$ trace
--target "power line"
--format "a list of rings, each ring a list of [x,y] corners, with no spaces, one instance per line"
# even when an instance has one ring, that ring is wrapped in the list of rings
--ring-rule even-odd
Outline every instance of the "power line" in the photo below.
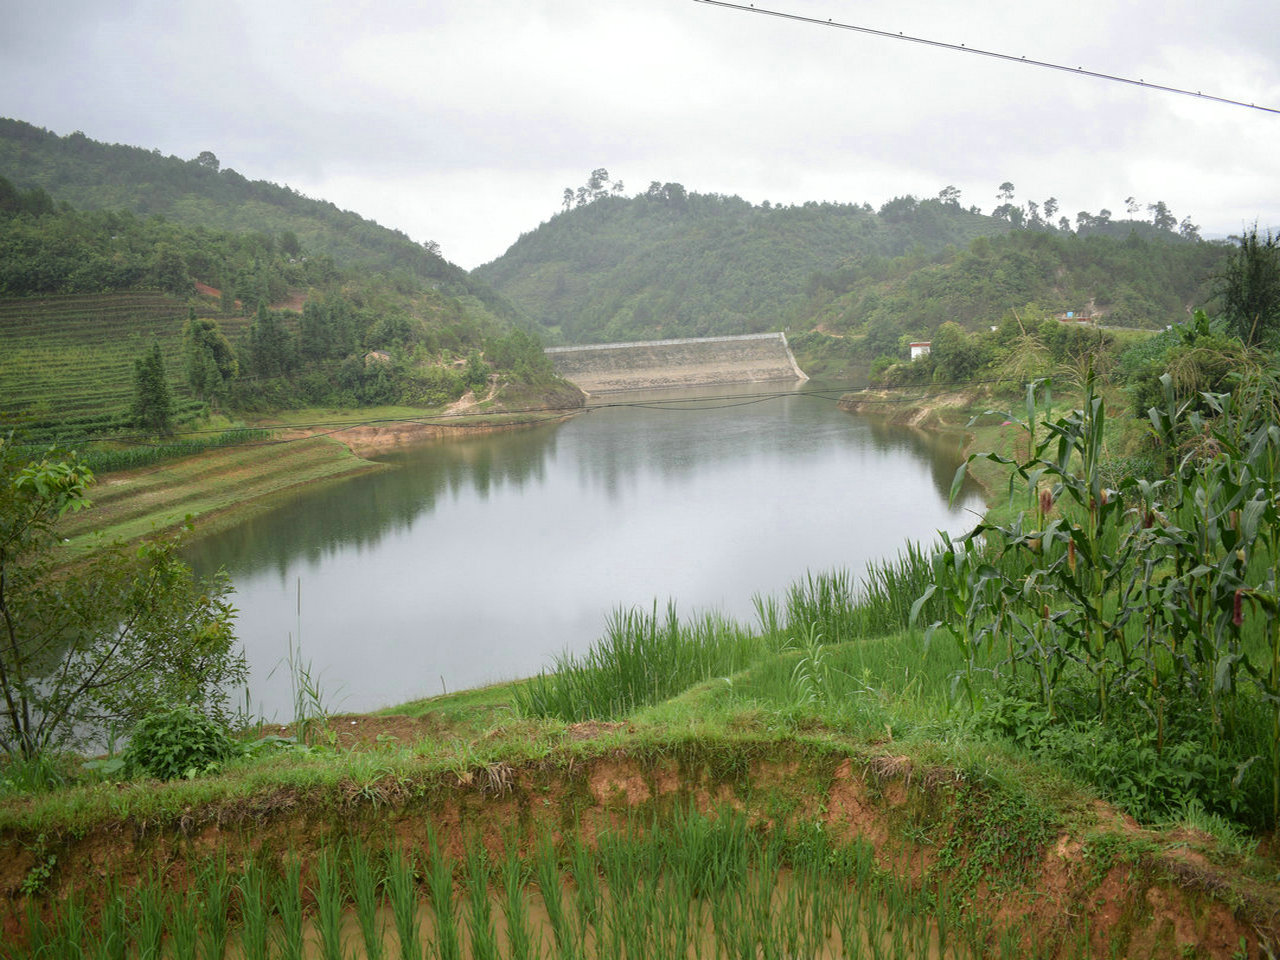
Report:
[[[918,37],[900,32],[896,33],[853,24],[821,19],[722,0],[695,0],[698,2],[719,7],[862,33],[883,38],[907,41],[927,46],[1033,66],[1171,93],[1188,96],[1204,100],[1276,114],[1280,114],[1280,109],[1259,105],[1182,88],[1148,82],[1092,70],[993,51]]]

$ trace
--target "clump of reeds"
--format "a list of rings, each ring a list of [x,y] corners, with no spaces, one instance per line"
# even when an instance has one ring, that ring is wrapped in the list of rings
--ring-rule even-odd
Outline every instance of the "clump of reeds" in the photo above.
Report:
[[[712,613],[681,622],[672,603],[661,616],[655,604],[651,611],[636,609],[615,612],[607,624],[605,636],[584,655],[557,657],[552,673],[543,673],[515,691],[518,707],[524,715],[554,717],[570,722],[625,716],[639,707],[661,702],[697,683],[737,672],[755,660],[763,648],[761,640],[728,618]]]

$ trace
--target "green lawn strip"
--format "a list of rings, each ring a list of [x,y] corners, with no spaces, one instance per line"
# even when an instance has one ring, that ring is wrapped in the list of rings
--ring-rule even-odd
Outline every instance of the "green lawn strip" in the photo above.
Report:
[[[135,477],[125,474],[113,475],[89,492],[96,506],[65,519],[62,530],[68,552],[78,555],[93,549],[100,537],[106,541],[134,539],[181,524],[187,515],[203,518],[198,531],[203,535],[269,506],[270,498],[307,484],[343,478],[383,466],[360,458],[339,442],[326,438],[311,438],[291,444],[241,447],[210,451],[163,467],[147,468]]]
[[[246,424],[266,429],[316,426],[325,428],[344,425],[356,426],[376,421],[421,419],[439,416],[445,408],[435,407],[416,407],[400,405],[362,407],[358,409],[314,407],[274,411],[268,414],[256,415],[246,415]]]

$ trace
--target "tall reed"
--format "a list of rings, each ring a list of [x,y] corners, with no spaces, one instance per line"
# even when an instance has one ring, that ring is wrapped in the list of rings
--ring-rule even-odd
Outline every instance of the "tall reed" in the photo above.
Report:
[[[661,616],[655,604],[650,612],[636,609],[616,611],[607,623],[605,636],[582,656],[562,655],[555,660],[554,672],[542,674],[516,690],[517,707],[524,715],[554,717],[570,722],[621,717],[640,707],[660,702],[700,682],[737,672],[757,658],[762,648],[761,640],[729,619],[711,612],[682,623],[672,603]]]

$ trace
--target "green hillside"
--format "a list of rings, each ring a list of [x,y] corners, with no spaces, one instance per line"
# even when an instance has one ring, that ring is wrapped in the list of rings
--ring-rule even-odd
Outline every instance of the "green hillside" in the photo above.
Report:
[[[502,257],[474,271],[564,342],[587,342],[746,333],[785,328],[796,336],[812,331],[871,336],[865,360],[894,347],[902,335],[926,336],[947,320],[983,330],[1032,303],[1048,314],[1071,311],[1105,318],[1108,324],[1155,328],[1186,319],[1189,309],[1209,302],[1211,281],[1229,246],[1202,242],[1187,223],[1176,233],[1169,217],[1157,224],[1081,214],[1073,231],[1064,219],[1057,226],[1010,205],[1001,216],[987,216],[942,199],[895,198],[874,212],[870,206],[810,203],[786,207],[750,204],[736,197],[688,194],[677,184],[657,186],[634,198],[602,195],[565,210],[520,239]],[[859,340],[842,346],[845,352],[866,353]]]
[[[57,203],[68,203],[76,209],[126,211],[148,216],[158,214],[169,220],[192,227],[236,233],[259,232],[287,244],[297,244],[314,255],[328,255],[342,268],[406,273],[433,281],[445,293],[476,296],[498,315],[513,317],[510,306],[458,267],[399,231],[391,230],[332,203],[307,197],[288,187],[264,181],[252,181],[232,169],[224,168],[210,151],[190,161],[133,146],[99,143],[78,132],[62,136],[19,120],[0,118],[0,174],[22,190],[43,190]]]
[[[951,248],[934,257],[908,256],[894,260],[862,259],[811,278],[807,299],[796,311],[803,324],[841,332],[890,329],[898,333],[925,334],[948,320],[975,329],[997,323],[1032,302],[1048,312],[1091,316],[1111,326],[1158,328],[1185,320],[1192,310],[1211,301],[1213,281],[1231,247],[1225,244],[1187,241],[1175,237],[1146,239],[1134,233],[1122,240],[1111,236],[1020,230],[999,237],[981,238],[962,248]]]
[[[472,282],[454,283],[396,268],[387,272],[340,263],[332,255],[311,251],[293,232],[227,231],[124,210],[78,210],[39,187],[19,187],[0,174],[0,429],[15,429],[26,443],[67,442],[137,430],[165,434],[195,426],[213,410],[234,415],[319,405],[344,408],[391,404],[434,408],[460,399],[468,391],[499,406],[533,406],[563,389],[536,339],[514,326],[510,307]],[[167,381],[167,391],[144,388],[139,363],[154,345],[159,349],[148,384]],[[135,404],[146,394],[149,408]]]
[[[155,341],[160,344],[180,413],[202,406],[178,374],[182,371],[183,329],[188,312],[185,301],[157,292],[142,291],[0,300],[0,426],[21,424],[26,430],[74,434],[127,427],[134,390],[134,363]],[[229,324],[226,331],[237,336],[241,322]]]
[[[777,329],[785,323],[815,272],[837,269],[854,252],[892,258],[915,249],[929,254],[976,237],[1007,232],[1009,224],[938,202],[893,201],[879,215],[868,206],[813,203],[796,206],[753,205],[738,197],[688,193],[675,183],[629,199],[610,195],[561,213],[519,239],[502,257],[472,272],[568,343],[758,332]]]

